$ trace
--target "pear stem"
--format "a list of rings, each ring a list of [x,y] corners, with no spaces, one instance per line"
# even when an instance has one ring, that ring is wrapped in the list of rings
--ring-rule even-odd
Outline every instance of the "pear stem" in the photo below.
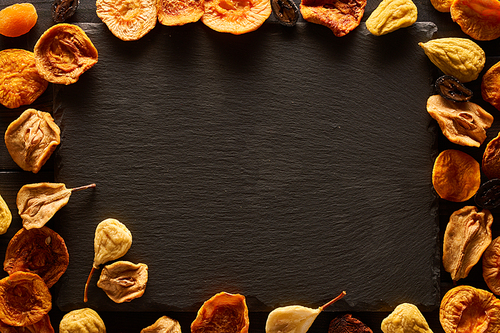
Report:
[[[92,276],[95,270],[95,267],[93,266],[86,282],[84,292],[84,302],[86,303],[88,300],[87,294],[88,290],[88,286],[90,282]]]
[[[96,184],[95,183],[87,185],[74,188],[70,189],[73,192],[83,190],[90,188],[95,188],[96,186]]]
[[[346,294],[345,290],[344,292],[343,290],[339,295],[330,301],[319,308],[320,310],[321,311],[322,311],[329,306],[339,300],[343,298]]]

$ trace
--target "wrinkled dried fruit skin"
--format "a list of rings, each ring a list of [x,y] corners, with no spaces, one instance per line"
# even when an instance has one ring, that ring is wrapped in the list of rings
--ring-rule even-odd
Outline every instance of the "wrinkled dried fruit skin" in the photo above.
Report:
[[[418,11],[416,5],[410,0],[383,0],[371,14],[366,21],[366,26],[370,33],[379,36],[392,32],[398,29],[410,26],[417,21]]]
[[[266,333],[283,333],[287,332],[302,333],[306,333],[313,323],[321,311],[321,307],[315,309],[298,305],[292,305],[290,306],[278,307],[269,313],[266,323],[266,328],[265,326]]]
[[[482,184],[478,190],[474,198],[477,205],[483,208],[488,209],[492,209],[496,208],[500,206],[500,179],[496,178],[488,181]]]
[[[445,231],[443,242],[443,264],[446,271],[450,273],[453,281],[467,277],[473,266],[480,260],[483,253],[491,242],[492,238],[491,228],[493,221],[493,216],[487,208],[480,212],[473,206],[467,206],[456,211],[451,215]]]
[[[479,163],[469,155],[461,151],[449,149],[441,152],[435,160],[432,175],[432,181],[434,188],[440,197],[446,200],[457,202],[461,202],[466,201],[473,197],[479,188],[481,183],[481,172]]]
[[[27,33],[31,30],[36,23],[38,18],[37,12],[35,7],[30,3],[18,3],[12,5],[5,8],[0,11],[0,34],[9,37],[17,37]]]
[[[31,325],[27,326],[11,326],[4,323],[0,321],[0,332],[5,333],[54,333],[54,330],[51,324],[49,315],[45,315],[41,320]]]
[[[80,309],[74,310],[64,315],[60,323],[59,328],[59,333],[106,333],[106,329],[105,325],[103,321],[96,311],[89,308],[84,308]]]
[[[481,94],[483,99],[487,102],[494,106],[498,110],[500,110],[500,61],[499,61],[488,69],[482,78],[481,85]]]
[[[45,227],[28,230],[23,228],[16,233],[10,241],[7,247],[4,262],[4,270],[10,275],[19,271],[34,273],[41,277],[49,288],[53,286],[65,272],[69,263],[69,254],[65,243],[62,237],[54,231]]]
[[[374,333],[371,329],[359,320],[355,318],[350,314],[345,314],[334,319],[330,322],[329,326],[328,333]]]
[[[98,53],[96,49],[89,38],[81,28],[73,24],[61,23],[51,27],[44,32],[35,45],[34,50],[37,70],[44,79],[52,83],[68,85],[77,82],[81,74],[85,72],[96,64],[98,60]]]
[[[25,50],[17,49],[8,49],[0,51],[0,103],[8,108],[15,108],[33,103],[46,89],[48,85],[47,81],[41,77],[36,68],[35,58],[33,53]]]
[[[52,7],[52,18],[55,23],[61,23],[65,21],[75,14],[79,4],[79,0],[54,0]]]
[[[221,333],[247,333],[249,328],[249,323],[248,310],[244,296],[239,294],[231,294],[222,292],[215,295],[204,303],[198,312],[196,318],[191,325],[191,332],[194,333],[214,332]]]
[[[94,258],[93,267],[97,269],[100,265],[110,261],[115,260],[123,256],[130,249],[132,242],[132,235],[125,225],[115,219],[105,219],[96,227],[94,242],[94,249],[95,253]]]
[[[490,290],[496,295],[500,295],[500,237],[496,237],[490,244],[483,254],[482,261],[483,278],[487,285]]]
[[[2,197],[0,195],[0,235],[6,233],[11,224],[12,220],[12,215],[10,210],[8,206]]]
[[[326,26],[326,27],[330,28],[336,37],[340,37],[344,36],[353,30],[359,25],[365,10],[366,0],[302,0],[300,6],[300,10],[303,17],[306,21]]]
[[[50,157],[52,153],[60,143],[60,130],[49,113],[35,110],[36,109],[27,109],[14,121],[9,125],[5,133],[5,143],[8,151],[12,158],[23,170],[37,173]]]
[[[450,10],[452,20],[458,24],[464,33],[477,40],[484,41],[492,40],[500,37],[500,2],[493,0],[454,0],[451,5]]]
[[[432,332],[427,323],[425,318],[416,306],[409,303],[402,303],[395,308],[391,314],[382,321],[381,326],[381,330],[385,333],[398,333],[402,332],[407,333],[432,333]]]
[[[450,100],[454,102],[465,102],[470,101],[473,95],[473,92],[462,84],[459,80],[453,77],[454,76],[443,75],[436,80],[435,87],[439,94],[444,98]]]
[[[463,38],[439,38],[423,43],[419,43],[431,62],[435,64],[444,74],[455,77],[462,82],[469,82],[477,79],[484,66],[486,57],[484,52],[481,47],[471,40]]]
[[[179,322],[166,316],[162,316],[152,325],[142,329],[140,333],[181,333],[181,328]]]
[[[155,27],[158,14],[156,0],[97,0],[96,3],[97,10],[96,11],[97,15],[114,35],[120,39],[126,41],[138,40]]]
[[[487,136],[486,129],[490,128],[493,123],[494,118],[480,106],[472,102],[463,102],[459,103],[450,101],[438,95],[432,95],[427,102],[427,111],[438,123],[445,137],[451,142],[465,146],[479,147],[483,143]]]
[[[441,302],[439,315],[441,324],[445,333],[456,333],[460,332],[477,333],[497,333],[500,329],[500,301],[491,292],[464,285],[453,288],[446,293]]]
[[[103,289],[110,299],[117,303],[129,302],[134,299],[140,297],[144,294],[146,288],[146,284],[148,280],[148,266],[142,263],[136,264],[126,261],[118,261],[114,263],[106,266],[102,270],[97,286],[102,289]]]
[[[299,9],[293,0],[271,0],[271,6],[273,14],[276,18],[282,25],[290,27],[295,25],[300,15],[299,13]]]
[[[482,170],[485,175],[490,179],[500,178],[500,133],[487,144],[482,158]]]
[[[454,0],[430,0],[431,3],[435,9],[441,12],[450,12],[450,8],[453,1]]]
[[[48,288],[42,279],[36,274],[25,272],[16,272],[0,280],[0,315],[1,321],[8,325],[15,326],[25,326],[32,325],[42,319],[52,309],[52,298]]]
[[[179,26],[184,24],[197,22],[202,16],[204,12],[204,0],[157,0],[158,20],[161,24],[168,26]]]

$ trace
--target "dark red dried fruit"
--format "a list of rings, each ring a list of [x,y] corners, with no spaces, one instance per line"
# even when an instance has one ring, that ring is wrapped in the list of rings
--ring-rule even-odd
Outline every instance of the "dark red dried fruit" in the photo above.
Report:
[[[291,27],[295,25],[299,17],[299,9],[293,0],[271,0],[271,6],[273,14],[276,18],[282,25]]]
[[[459,80],[452,76],[447,75],[443,75],[436,80],[435,86],[438,93],[444,98],[450,100],[454,102],[465,102],[470,100],[473,96],[473,92],[462,84]]]
[[[374,333],[371,329],[359,320],[355,318],[350,314],[345,314],[345,315],[337,317],[331,321],[329,326],[328,333]]]
[[[52,5],[52,18],[55,23],[60,23],[64,22],[68,19],[75,14],[79,4],[79,0],[55,0]]]
[[[496,178],[488,181],[482,184],[478,190],[475,195],[475,201],[478,206],[488,209],[492,209],[497,208],[500,204],[500,179]]]

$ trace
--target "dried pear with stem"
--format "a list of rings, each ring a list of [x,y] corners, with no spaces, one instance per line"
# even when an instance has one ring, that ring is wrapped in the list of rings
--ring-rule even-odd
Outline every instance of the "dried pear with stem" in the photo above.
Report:
[[[167,316],[162,316],[152,325],[142,329],[140,333],[182,333],[180,325],[178,321],[171,318]]]
[[[106,329],[105,325],[103,321],[99,315],[95,310],[88,308],[83,308],[81,309],[73,310],[64,315],[60,323],[59,328],[59,333],[106,333]]]
[[[417,306],[409,303],[402,303],[397,306],[390,315],[383,320],[381,324],[381,330],[385,333],[398,333],[402,332],[407,333],[432,333],[432,332],[425,318],[420,311]]]
[[[108,218],[99,223],[95,231],[94,246],[94,259],[92,268],[85,285],[84,296],[84,302],[88,301],[87,293],[89,284],[94,271],[99,268],[100,265],[110,261],[115,260],[123,256],[130,249],[132,242],[132,235],[127,227],[116,219]]]
[[[69,189],[62,183],[36,183],[25,185],[18,191],[16,202],[19,213],[22,219],[23,227],[27,229],[40,228],[44,226],[54,215],[57,211],[67,204],[72,193],[77,191],[95,187],[97,184],[93,184]]]
[[[266,322],[266,326],[265,327],[266,333],[302,333],[306,333],[316,318],[324,309],[342,298],[347,294],[344,291],[332,300],[316,309],[314,309],[298,305],[286,306],[277,308],[270,312]]]

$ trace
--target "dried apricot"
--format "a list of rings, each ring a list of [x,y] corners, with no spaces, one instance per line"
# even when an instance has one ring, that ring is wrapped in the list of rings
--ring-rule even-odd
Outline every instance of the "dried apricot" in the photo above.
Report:
[[[155,0],[97,0],[96,3],[97,10],[96,11],[98,17],[105,23],[112,34],[122,40],[127,41],[137,40],[141,38],[155,27],[157,19],[157,6]]]
[[[481,87],[481,94],[483,99],[487,102],[494,106],[496,109],[500,110],[500,61],[499,61],[488,69],[482,78]]]
[[[444,199],[455,202],[462,202],[472,198],[480,186],[481,180],[480,165],[475,159],[466,153],[458,150],[450,149],[441,152],[435,160],[432,175],[432,181],[434,188],[439,196]]]
[[[430,0],[431,3],[435,9],[441,12],[450,12],[450,8],[453,1],[454,0]]]
[[[27,33],[31,30],[36,23],[38,18],[36,10],[34,6],[30,3],[20,3],[9,6],[5,8],[0,11],[0,34],[9,37],[17,37]]]
[[[0,321],[0,332],[5,333],[54,333],[54,330],[51,324],[49,315],[44,315],[41,320],[31,325],[25,326],[14,326],[8,325]]]
[[[487,144],[482,158],[482,170],[488,179],[500,178],[500,133]]]
[[[486,41],[495,39],[500,37],[500,2],[496,0],[454,0],[451,5],[450,10],[452,20],[458,24],[464,33],[477,40]]]
[[[157,0],[158,20],[161,24],[168,26],[178,26],[190,23],[197,22],[201,18],[204,13],[204,0]]]
[[[483,277],[489,289],[495,294],[499,295],[500,293],[500,237],[496,237],[490,244],[483,254],[482,261]]]
[[[0,51],[0,103],[8,108],[16,108],[23,105],[28,105],[34,102],[47,88],[48,82],[40,76],[37,69],[34,54],[28,51],[20,49],[8,49]]]

